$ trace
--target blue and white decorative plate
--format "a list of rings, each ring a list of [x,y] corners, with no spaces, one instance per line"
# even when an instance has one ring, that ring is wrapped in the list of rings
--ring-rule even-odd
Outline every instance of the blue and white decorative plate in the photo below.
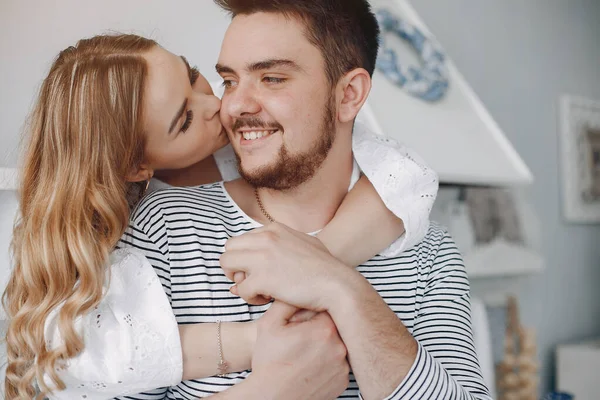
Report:
[[[445,63],[446,57],[441,48],[432,38],[428,38],[416,27],[396,16],[386,9],[379,9],[376,14],[381,30],[381,50],[376,67],[392,82],[414,96],[426,101],[433,102],[443,98],[449,86],[448,73]],[[423,63],[422,67],[405,66],[401,64],[395,51],[386,45],[385,34],[389,32],[406,41],[414,48],[419,55]]]

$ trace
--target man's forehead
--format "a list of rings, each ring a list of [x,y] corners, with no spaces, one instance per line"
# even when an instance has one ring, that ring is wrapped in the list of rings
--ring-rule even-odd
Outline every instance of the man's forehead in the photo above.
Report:
[[[256,13],[249,15],[240,15],[235,17],[226,32],[219,57],[219,64],[228,66],[236,69],[244,67],[253,63],[271,59],[283,59],[292,60],[299,64],[305,59],[318,53],[318,49],[309,42],[304,34],[304,29],[301,23],[294,18],[288,18],[281,14],[273,13]]]

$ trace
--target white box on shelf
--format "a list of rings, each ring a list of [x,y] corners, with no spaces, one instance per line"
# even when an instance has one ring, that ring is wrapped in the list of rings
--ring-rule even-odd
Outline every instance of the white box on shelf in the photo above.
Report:
[[[571,394],[578,400],[597,400],[600,392],[600,381],[598,378],[598,371],[600,371],[600,340],[585,342],[574,344],[559,345],[556,352],[557,354],[556,369],[557,377],[557,389]]]

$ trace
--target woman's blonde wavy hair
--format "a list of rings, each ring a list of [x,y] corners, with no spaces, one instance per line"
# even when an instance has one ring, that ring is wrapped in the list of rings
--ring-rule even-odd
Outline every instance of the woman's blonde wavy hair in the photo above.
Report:
[[[148,66],[143,55],[157,45],[154,41],[134,35],[103,35],[80,41],[59,54],[42,85],[38,99],[29,121],[19,190],[20,216],[15,224],[12,247],[14,269],[2,300],[10,320],[6,337],[8,363],[5,381],[6,400],[39,398],[55,389],[62,390],[65,386],[56,372],[61,363],[77,355],[85,345],[73,326],[76,318],[91,311],[101,300],[108,258],[128,224],[130,205],[127,200],[131,187],[125,177],[142,162],[143,150],[142,102]],[[44,326],[49,313],[63,302],[58,317],[58,327],[65,344],[54,350],[47,349]],[[51,386],[44,381],[44,374],[51,378]]]

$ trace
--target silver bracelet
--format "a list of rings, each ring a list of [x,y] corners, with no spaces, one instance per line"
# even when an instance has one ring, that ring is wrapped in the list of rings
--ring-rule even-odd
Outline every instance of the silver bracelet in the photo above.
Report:
[[[227,362],[223,357],[222,343],[221,334],[221,321],[217,319],[217,340],[219,355],[219,361],[217,367],[218,372],[217,377],[225,377],[227,373],[229,366]]]

